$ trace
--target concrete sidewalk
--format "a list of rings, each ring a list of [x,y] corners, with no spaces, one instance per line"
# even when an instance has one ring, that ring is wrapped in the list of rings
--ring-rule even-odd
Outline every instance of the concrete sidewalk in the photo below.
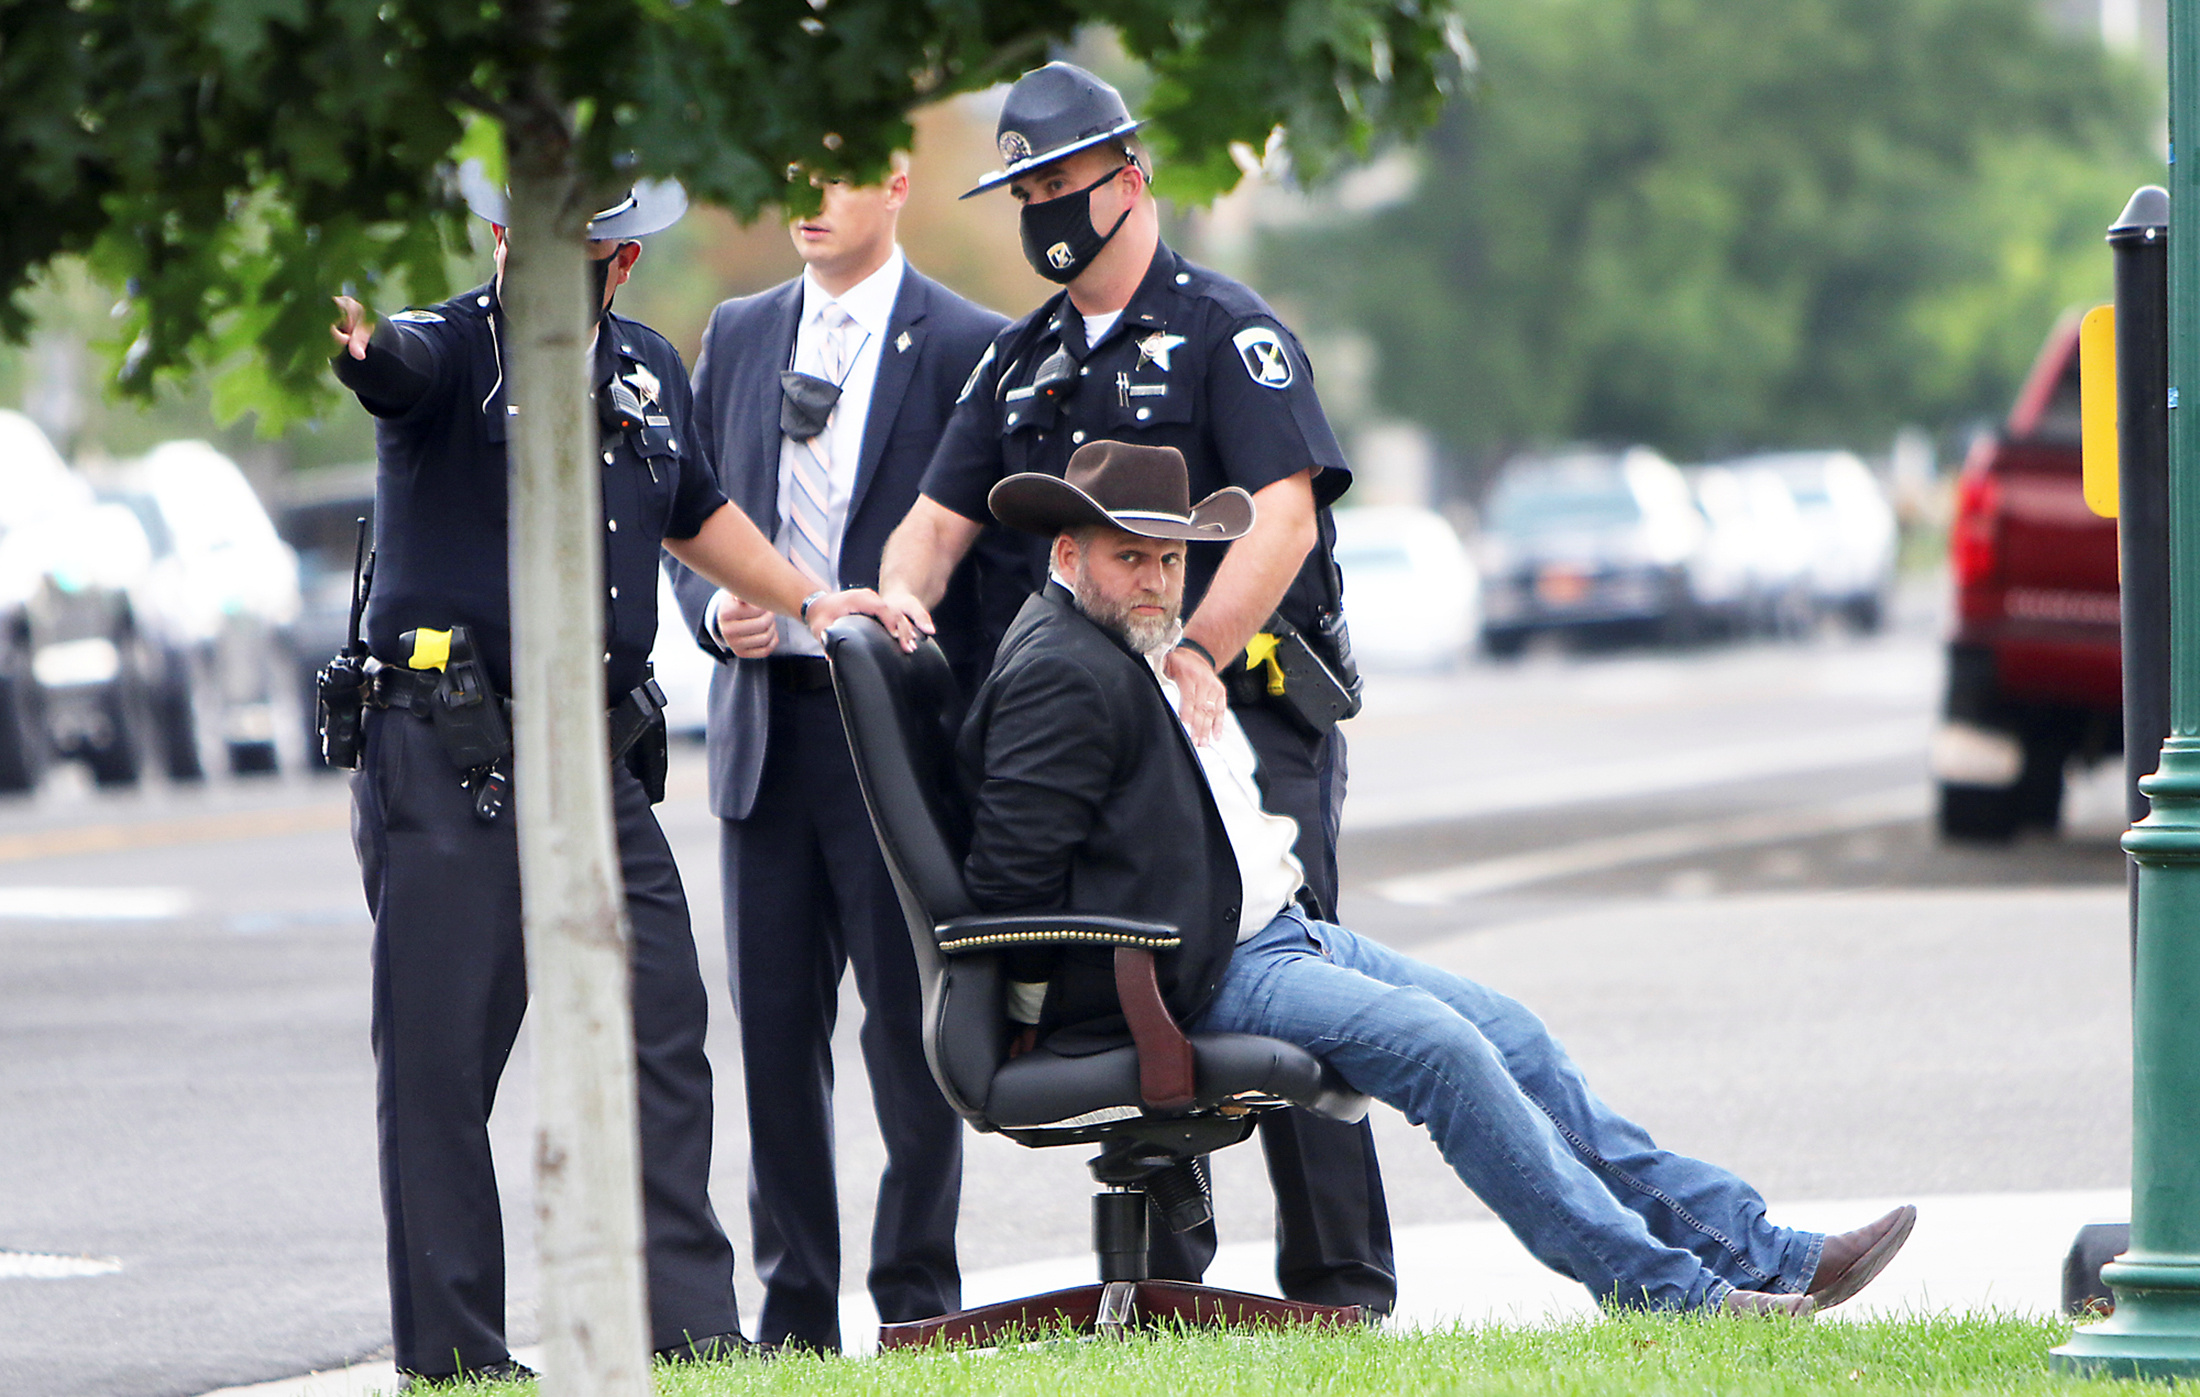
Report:
[[[2050,1313],[2059,1305],[2062,1260],[2078,1228],[2087,1222],[2128,1218],[2128,1192],[2113,1190],[1815,1202],[1773,1207],[1772,1216],[1782,1224],[1829,1232],[1853,1229],[1903,1201],[1916,1202],[1920,1216],[1911,1240],[1885,1273],[1858,1299],[1832,1313],[1830,1320],[1943,1312]],[[1589,1314],[1594,1308],[1584,1290],[1536,1263],[1497,1221],[1478,1221],[1405,1228],[1395,1235],[1402,1302],[1393,1327],[1430,1329],[1461,1323],[1532,1323]],[[982,1304],[1084,1283],[1092,1278],[1092,1258],[1076,1255],[974,1273],[965,1279],[965,1303]],[[395,1390],[393,1365],[385,1361],[207,1394],[211,1397],[364,1397]],[[1272,1248],[1250,1243],[1223,1247],[1209,1273],[1212,1284],[1273,1295]],[[843,1299],[842,1323],[852,1345],[868,1349],[878,1320],[865,1296]],[[516,1356],[539,1367],[539,1350],[521,1349]]]

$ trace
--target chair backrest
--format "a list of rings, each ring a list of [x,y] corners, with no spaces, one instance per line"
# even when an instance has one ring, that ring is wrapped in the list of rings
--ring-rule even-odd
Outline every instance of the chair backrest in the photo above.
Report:
[[[937,645],[929,641],[908,653],[875,620],[858,614],[831,626],[826,641],[835,690],[859,783],[910,933],[923,990],[925,1050],[934,1075],[951,1105],[974,1124],[985,1126],[982,1108],[1001,1055],[1002,1007],[997,955],[944,957],[938,951],[934,928],[942,921],[974,912],[961,872],[969,837],[969,819],[955,770],[955,726],[963,710],[951,669]]]

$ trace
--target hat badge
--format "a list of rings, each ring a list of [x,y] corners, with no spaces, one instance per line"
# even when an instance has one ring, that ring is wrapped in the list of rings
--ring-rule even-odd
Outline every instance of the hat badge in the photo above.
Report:
[[[998,147],[1001,157],[1005,163],[1012,164],[1029,158],[1033,152],[1029,140],[1020,132],[1011,130],[1001,132],[998,137]]]

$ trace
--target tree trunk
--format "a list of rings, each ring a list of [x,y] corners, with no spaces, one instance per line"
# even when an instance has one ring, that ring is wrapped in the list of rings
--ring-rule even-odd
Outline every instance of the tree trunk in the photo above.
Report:
[[[527,968],[534,1020],[538,1244],[541,1264],[546,1397],[640,1397],[652,1389],[643,1279],[635,1068],[625,905],[613,835],[603,661],[601,474],[587,380],[589,333],[581,224],[562,130],[545,138],[516,123],[508,129],[511,217],[502,295],[513,420],[510,537],[514,635],[515,787]]]

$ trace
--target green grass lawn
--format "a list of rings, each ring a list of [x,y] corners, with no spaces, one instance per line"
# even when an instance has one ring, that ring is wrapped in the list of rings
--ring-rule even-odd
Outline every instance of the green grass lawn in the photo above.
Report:
[[[982,1393],[1047,1397],[1093,1397],[1378,1394],[1448,1393],[1564,1395],[1613,1393],[1768,1394],[2058,1393],[2085,1390],[2132,1390],[2134,1385],[2053,1377],[2047,1370],[2047,1351],[2070,1335],[2065,1321],[1991,1316],[1804,1323],[1639,1314],[1534,1327],[1493,1326],[1436,1333],[1257,1336],[1162,1334],[1122,1342],[1038,1343],[995,1351],[924,1351],[858,1359],[801,1357],[660,1369],[661,1397],[731,1397],[735,1394],[819,1394],[823,1397],[898,1397],[902,1394]],[[520,1397],[533,1385],[503,1384],[474,1391]]]

